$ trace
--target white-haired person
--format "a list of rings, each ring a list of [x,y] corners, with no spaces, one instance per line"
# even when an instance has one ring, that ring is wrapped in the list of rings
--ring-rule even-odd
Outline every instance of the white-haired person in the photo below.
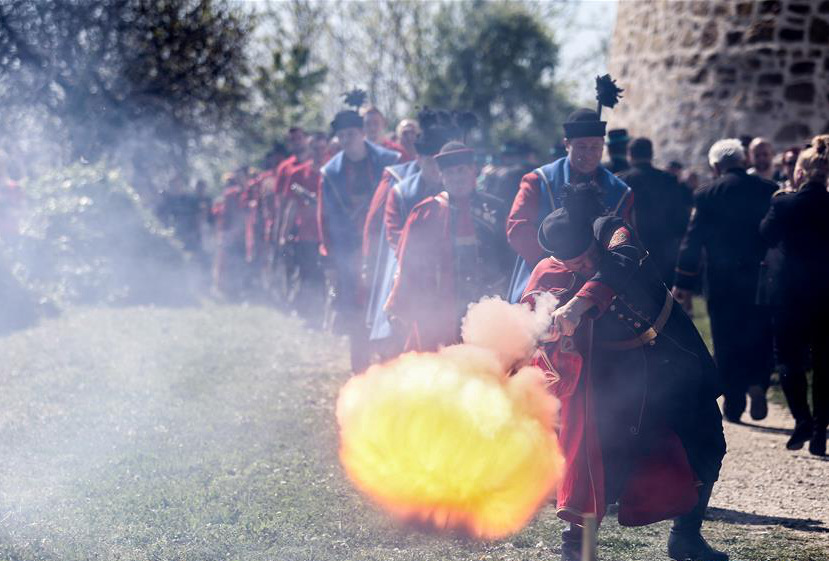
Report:
[[[749,145],[749,151],[752,167],[747,170],[749,174],[758,176],[768,180],[773,180],[774,174],[774,169],[773,162],[775,154],[774,149],[770,141],[762,137],[755,137]]]
[[[766,245],[759,232],[759,226],[768,209],[777,185],[758,176],[746,174],[744,149],[738,139],[724,139],[712,144],[707,158],[716,178],[695,192],[692,216],[679,251],[673,293],[678,301],[685,302],[691,298],[691,290],[697,283],[704,255],[705,263],[705,291],[713,341],[715,361],[724,385],[724,415],[730,422],[739,422],[747,404],[747,393],[751,398],[750,414],[755,421],[767,416],[766,393],[773,364],[770,314],[768,308],[757,304],[757,290],[760,267],[766,251]]]
[[[415,143],[421,131],[418,121],[414,119],[406,118],[399,122],[395,130],[398,144],[404,149],[403,158],[406,161],[415,159],[417,152],[415,147]]]
[[[809,452],[822,457],[826,452],[827,425],[829,421],[829,326],[826,320],[829,310],[829,294],[825,287],[829,273],[829,195],[826,188],[829,175],[829,135],[814,137],[810,146],[799,154],[792,177],[794,192],[781,192],[773,198],[771,207],[761,223],[761,234],[770,246],[777,249],[781,257],[770,271],[769,296],[774,322],[775,348],[783,390],[796,425],[787,445],[788,449],[799,449],[809,440]],[[806,374],[808,358],[811,353],[813,372],[811,412],[807,397],[808,384]]]

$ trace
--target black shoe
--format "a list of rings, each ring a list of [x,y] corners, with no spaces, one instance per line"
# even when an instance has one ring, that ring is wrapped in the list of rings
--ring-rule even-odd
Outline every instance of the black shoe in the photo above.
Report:
[[[581,543],[575,544],[571,543],[563,542],[561,548],[561,561],[581,561],[582,557],[581,550]]]
[[[741,404],[734,402],[740,400],[730,399],[726,398],[723,402],[723,415],[726,420],[731,423],[740,424],[741,422],[740,418],[745,409],[745,400]]]
[[[725,420],[733,424],[742,424],[741,417],[741,413],[725,412],[724,415]]]
[[[821,429],[817,428],[816,427],[809,443],[809,451],[812,455],[819,456],[826,456],[826,448],[827,430],[825,427]]]
[[[748,393],[751,398],[750,415],[753,420],[761,420],[766,418],[768,413],[768,409],[766,395],[766,391],[760,386],[751,386]]]
[[[583,532],[581,527],[571,524],[570,527],[562,532],[561,561],[580,561],[582,557],[582,536]]]
[[[668,541],[668,556],[675,561],[728,561],[730,557],[726,553],[713,549],[698,532],[691,535],[678,532],[672,529]]]
[[[811,421],[798,421],[792,434],[786,444],[786,448],[790,450],[800,450],[806,442],[813,436],[813,427]]]
[[[697,505],[689,512],[675,519],[668,540],[667,549],[669,557],[676,561],[728,561],[729,557],[726,553],[715,550],[705,541],[700,532],[713,487],[713,482],[703,484],[699,488],[699,496]]]

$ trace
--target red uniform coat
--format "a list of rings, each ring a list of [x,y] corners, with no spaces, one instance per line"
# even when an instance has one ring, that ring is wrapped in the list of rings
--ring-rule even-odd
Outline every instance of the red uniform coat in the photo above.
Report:
[[[215,205],[213,209],[217,233],[216,240],[217,244],[214,271],[214,281],[218,289],[224,291],[231,289],[234,284],[232,277],[240,275],[239,267],[244,264],[246,252],[246,224],[247,202],[242,188],[234,184],[226,186],[222,196],[221,202]]]
[[[507,222],[507,235],[510,246],[531,266],[535,266],[543,258],[547,255],[538,242],[538,230],[540,226],[539,214],[541,191],[540,180],[536,172],[525,174],[520,183],[519,189],[512,206]],[[613,213],[622,218],[628,223],[632,223],[631,217],[633,206],[633,198],[632,194],[621,200],[622,207]]]
[[[363,257],[367,258],[375,252],[382,231],[383,219],[383,214],[385,209],[387,197],[394,183],[400,180],[387,169],[384,169],[381,179],[372,197],[369,207],[364,226],[363,234],[362,253]]]
[[[287,180],[287,189],[283,196],[283,223],[281,228],[280,237],[284,238],[290,235],[295,241],[306,242],[319,242],[319,231],[317,222],[316,201],[319,192],[321,181],[321,175],[311,159],[298,165],[294,166]]]
[[[289,180],[295,168],[301,164],[296,155],[291,155],[280,163],[273,172],[274,178],[268,185],[273,191],[267,196],[268,204],[266,215],[268,216],[265,228],[267,238],[270,244],[276,237],[274,230],[280,230],[279,220],[282,214],[284,200],[290,185]]]
[[[596,415],[591,411],[596,405],[588,358],[591,351],[592,321],[586,317],[572,338],[543,342],[536,355],[534,363],[545,372],[551,390],[561,402],[559,440],[566,464],[565,475],[557,491],[557,515],[567,521],[582,525],[585,514],[594,514],[600,522],[606,510],[604,468]],[[625,525],[643,525],[679,515],[689,510],[696,503],[695,479],[681,442],[674,433],[666,432],[649,456],[641,461],[629,478],[619,499],[619,523]],[[541,261],[533,271],[522,301],[534,304],[537,295],[548,292],[567,298],[576,295],[590,300],[597,306],[587,314],[599,315],[606,311],[614,295],[612,289],[603,283],[583,280],[554,258],[548,258]],[[653,488],[662,489],[661,493],[652,493]]]
[[[427,182],[421,173],[416,177],[407,178],[406,182],[399,183],[387,196],[383,218],[385,229],[385,238],[397,257],[399,257],[401,238],[409,213],[419,202],[437,194],[442,188],[441,184],[433,185]]]
[[[398,274],[385,308],[390,317],[402,323],[408,331],[405,351],[435,351],[438,347],[458,343],[460,332],[460,320],[456,289],[455,262],[455,248],[456,238],[474,236],[471,211],[467,200],[466,205],[460,204],[456,216],[456,223],[453,231],[450,207],[446,192],[422,201],[411,211],[401,237]]]
[[[412,160],[415,158],[415,154],[409,152],[400,144],[387,138],[383,138],[379,143],[379,145],[389,150],[395,151],[400,153],[400,158],[397,163],[404,163]]]

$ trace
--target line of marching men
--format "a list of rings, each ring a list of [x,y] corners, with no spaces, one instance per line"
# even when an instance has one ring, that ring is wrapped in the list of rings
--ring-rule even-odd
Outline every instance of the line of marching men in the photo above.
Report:
[[[797,424],[787,445],[824,456],[829,411],[826,388],[828,330],[824,326],[829,301],[821,284],[829,273],[829,191],[829,136],[819,137],[801,154],[788,178],[796,192],[772,198],[779,185],[762,177],[767,162],[755,154],[755,172],[749,175],[741,142],[730,138],[713,144],[708,159],[716,178],[691,196],[677,180],[652,166],[653,146],[644,138],[630,144],[631,169],[617,176],[601,164],[607,125],[593,109],[576,109],[564,124],[566,154],[525,174],[504,174],[513,187],[480,190],[475,152],[463,142],[475,119],[465,114],[423,110],[404,147],[366,138],[366,116],[351,108],[337,113],[331,127],[340,145],[335,154],[317,134],[308,147],[298,141],[295,155],[242,187],[231,186],[224,197],[216,271],[220,284],[234,279],[226,268],[231,259],[266,262],[265,271],[282,270],[286,287],[294,275],[303,279],[294,295],[296,309],[349,336],[354,372],[407,350],[430,351],[460,341],[461,321],[469,304],[489,294],[534,305],[541,293],[554,293],[562,304],[552,312],[552,328],[536,352],[534,362],[546,375],[549,389],[562,401],[559,434],[568,474],[557,491],[558,516],[572,524],[562,533],[562,560],[579,560],[585,513],[602,518],[606,505],[617,503],[619,523],[638,526],[673,517],[667,552],[672,559],[728,561],[728,555],[711,547],[701,535],[702,522],[726,449],[717,397],[725,394],[725,418],[738,423],[751,395],[750,413],[756,420],[766,415],[765,395],[771,369],[768,315],[775,316],[783,388]],[[716,357],[715,361],[682,306],[700,278],[704,278]],[[780,250],[771,315],[757,300],[761,263],[769,246]],[[806,400],[806,357],[811,347],[815,370],[813,413]],[[257,253],[257,238],[272,242]],[[231,242],[239,245],[231,258]]]
[[[274,292],[310,322],[350,336],[352,368],[359,372],[374,361],[390,358],[405,350],[432,350],[459,340],[461,319],[468,304],[485,295],[500,295],[516,303],[521,297],[533,268],[549,254],[538,242],[541,220],[562,205],[567,186],[589,184],[600,194],[605,212],[629,222],[676,299],[688,304],[688,289],[705,286],[718,366],[725,384],[725,417],[737,423],[747,407],[747,393],[752,399],[751,414],[756,420],[765,416],[765,395],[772,369],[772,324],[791,326],[774,334],[776,343],[789,341],[800,316],[779,305],[757,305],[757,288],[767,247],[783,242],[763,239],[759,226],[779,185],[771,181],[773,153],[760,138],[745,151],[736,140],[713,145],[709,160],[716,179],[694,194],[666,172],[652,168],[653,148],[648,139],[638,139],[629,145],[630,168],[616,175],[601,163],[606,138],[596,111],[577,109],[564,124],[566,152],[542,167],[526,162],[502,168],[479,185],[479,164],[463,140],[475,121],[467,115],[427,109],[398,127],[396,143],[383,138],[384,123],[378,110],[358,111],[363,99],[357,99],[354,108],[340,111],[331,124],[336,146],[322,132],[308,136],[299,128],[290,130],[290,156],[253,178],[239,171],[229,183],[217,211],[216,285],[226,296],[246,296],[262,288]],[[796,356],[782,381],[800,429],[790,446],[797,447],[816,425],[826,427],[826,400],[822,396],[812,421],[805,400],[803,344],[815,335],[810,332],[798,337],[797,352],[776,348],[778,356]],[[791,163],[781,184],[792,190],[797,154],[784,153]],[[814,394],[826,394],[820,376]],[[747,170],[746,156],[750,155],[755,168]]]
[[[432,349],[453,339],[465,305],[485,294],[505,294],[514,257],[508,245],[504,225],[513,194],[498,196],[476,191],[479,168],[473,151],[462,142],[475,123],[470,114],[424,109],[416,120],[405,120],[398,126],[397,143],[381,137],[385,124],[378,110],[359,111],[355,108],[339,111],[332,123],[333,147],[325,133],[307,134],[297,126],[289,131],[289,155],[277,163],[279,153],[270,154],[265,171],[251,177],[244,168],[229,177],[221,200],[213,207],[217,230],[213,285],[229,298],[246,298],[258,293],[272,293],[311,323],[349,335],[355,372],[376,360],[391,357],[405,349]],[[468,293],[455,300],[455,289]],[[431,305],[458,300],[450,305]]]

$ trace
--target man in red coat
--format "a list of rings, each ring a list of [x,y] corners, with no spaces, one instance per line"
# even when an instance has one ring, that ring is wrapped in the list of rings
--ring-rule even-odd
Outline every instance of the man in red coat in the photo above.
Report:
[[[401,156],[397,163],[403,163],[414,159],[414,154],[408,153],[403,146],[385,136],[387,123],[383,114],[376,106],[369,106],[361,111],[364,121],[364,129],[367,140],[389,150],[395,151],[401,154]]]
[[[230,298],[241,298],[247,286],[248,274],[246,260],[247,245],[246,230],[249,206],[245,187],[248,181],[247,168],[241,168],[227,177],[221,201],[214,209],[217,232],[217,245],[214,264],[214,285],[217,291]]]
[[[414,208],[408,218],[400,239],[398,274],[385,308],[397,330],[407,333],[406,350],[430,351],[459,342],[461,320],[470,304],[490,292],[491,279],[497,277],[497,271],[491,270],[494,262],[483,252],[472,210],[477,176],[474,151],[459,142],[450,142],[435,156],[446,190],[424,200]]]
[[[278,250],[276,242],[277,233],[280,228],[279,220],[282,214],[282,206],[288,184],[288,180],[295,167],[299,166],[310,157],[308,149],[308,137],[304,129],[298,126],[291,126],[288,133],[288,147],[289,155],[280,162],[271,172],[273,178],[266,183],[267,190],[264,194],[265,203],[264,208],[264,214],[265,218],[264,231],[265,242],[268,247],[270,266],[274,266]]]
[[[608,213],[621,217],[630,223],[633,198],[632,190],[622,181],[601,165],[601,158],[603,153],[606,122],[601,120],[597,112],[590,109],[578,109],[570,115],[563,125],[567,155],[524,175],[510,210],[506,226],[508,242],[519,256],[508,291],[509,301],[516,302],[520,298],[533,267],[544,257],[545,253],[538,243],[537,232],[542,220],[549,214],[561,206],[564,186],[572,184],[589,184],[600,194],[602,203]]]
[[[458,136],[459,130],[448,112],[423,109],[418,116],[423,124],[422,131],[415,144],[418,155],[416,160],[387,168],[385,173],[397,172],[402,178],[395,183],[388,179],[379,186],[372,203],[376,203],[381,187],[387,187],[384,198],[379,220],[374,218],[375,225],[370,223],[372,210],[367,218],[364,239],[364,249],[368,248],[366,264],[367,278],[370,282],[366,322],[370,329],[370,341],[381,361],[397,355],[403,350],[404,343],[403,334],[394,332],[384,308],[392,289],[398,266],[397,253],[400,237],[409,213],[418,203],[443,191],[443,183],[439,167],[434,157],[444,145]]]
[[[563,534],[562,560],[581,560],[581,526],[586,514],[594,514],[600,522],[607,504],[619,503],[619,524],[635,526],[675,518],[668,542],[668,557],[678,561],[727,561],[728,556],[711,548],[700,534],[703,517],[725,453],[722,419],[716,401],[720,393],[717,369],[696,329],[664,285],[657,270],[627,224],[618,217],[602,215],[603,207],[590,189],[576,188],[565,198],[564,205],[545,218],[538,235],[540,246],[552,256],[542,259],[532,273],[522,301],[533,304],[541,294],[552,293],[559,298],[550,333],[536,355],[536,364],[546,373],[551,391],[561,400],[560,441],[568,469],[557,493],[558,516],[572,524]]]
[[[324,277],[319,254],[319,245],[320,239],[316,211],[316,203],[322,178],[319,171],[327,160],[328,140],[323,132],[312,133],[310,145],[310,158],[293,167],[287,181],[288,187],[282,197],[282,215],[277,239],[277,243],[283,253],[282,257],[287,260],[286,269],[289,280],[287,294],[289,302],[295,306],[302,317],[309,321],[317,323],[322,320],[322,308],[324,293]]]

